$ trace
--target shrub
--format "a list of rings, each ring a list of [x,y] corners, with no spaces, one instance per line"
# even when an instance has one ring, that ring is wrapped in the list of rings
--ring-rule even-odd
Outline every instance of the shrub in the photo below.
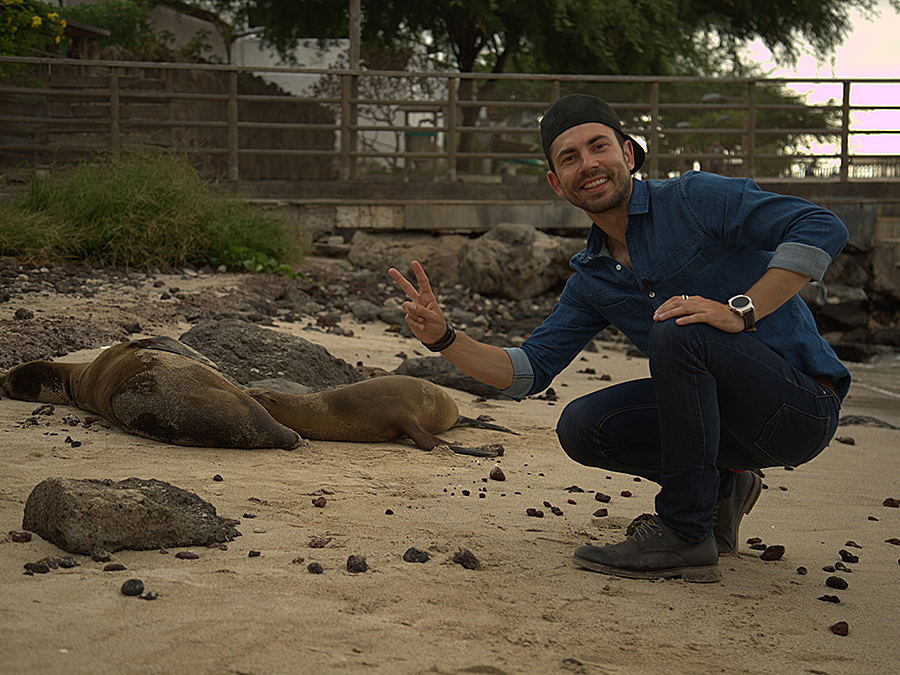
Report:
[[[55,263],[74,262],[138,268],[225,265],[232,269],[291,274],[289,264],[298,261],[302,253],[300,242],[290,234],[283,217],[239,199],[222,197],[201,178],[185,157],[157,152],[134,152],[117,161],[106,158],[65,169],[45,179],[34,179],[25,192],[8,204],[0,206],[0,255],[12,255],[23,261]]]

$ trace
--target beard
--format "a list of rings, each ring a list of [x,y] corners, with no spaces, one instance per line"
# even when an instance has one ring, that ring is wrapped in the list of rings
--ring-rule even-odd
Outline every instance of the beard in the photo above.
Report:
[[[630,197],[631,176],[624,163],[620,166],[611,168],[606,174],[601,171],[596,171],[587,176],[581,175],[576,186],[562,185],[566,197],[572,204],[591,214],[598,214],[619,208],[627,204]],[[606,190],[596,195],[585,193],[579,187],[592,179],[606,175],[610,179]]]

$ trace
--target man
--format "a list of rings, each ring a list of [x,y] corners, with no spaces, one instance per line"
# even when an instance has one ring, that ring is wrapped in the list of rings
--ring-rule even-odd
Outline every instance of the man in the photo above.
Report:
[[[752,181],[693,171],[666,181],[633,179],[645,156],[640,144],[624,133],[613,109],[599,99],[575,93],[552,104],[540,124],[543,148],[550,166],[547,177],[554,191],[585,211],[593,223],[585,247],[570,263],[574,271],[551,314],[519,348],[503,349],[479,343],[446,324],[421,264],[413,262],[418,290],[394,268],[389,273],[411,300],[403,304],[415,337],[466,372],[517,400],[543,390],[603,328],[613,324],[649,357],[650,377],[610,386],[571,402],[562,413],[556,432],[566,453],[581,464],[633,474],[659,483],[655,516],[638,527],[633,536],[616,545],[578,547],[573,560],[580,566],[603,573],[636,578],[682,577],[692,581],[718,581],[717,556],[735,552],[741,518],[753,507],[762,487],[755,469],[808,462],[828,444],[836,429],[840,403],[850,387],[850,375],[817,331],[811,313],[796,293],[811,279],[819,279],[846,242],[848,231],[835,215],[804,200],[761,191]]]

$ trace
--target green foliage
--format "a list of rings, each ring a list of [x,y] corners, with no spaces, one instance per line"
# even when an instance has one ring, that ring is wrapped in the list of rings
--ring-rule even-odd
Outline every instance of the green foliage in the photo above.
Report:
[[[281,217],[238,199],[219,197],[182,156],[138,151],[117,162],[106,158],[55,173],[46,179],[34,179],[25,193],[8,205],[0,205],[0,253],[31,262],[78,262],[140,268],[218,265],[224,264],[231,269],[291,274],[289,264],[299,259],[302,251]]]
[[[80,3],[68,6],[64,10],[65,16],[72,20],[106,29],[110,32],[110,36],[95,38],[101,48],[113,45],[119,45],[134,52],[145,52],[151,50],[159,41],[149,21],[149,12],[141,3],[122,0],[105,0],[97,4]]]
[[[66,42],[64,35],[66,23],[52,5],[36,0],[0,0],[0,55],[13,56],[35,56],[42,52],[59,53],[64,50]],[[18,68],[13,64],[0,64],[0,84],[9,81]]]

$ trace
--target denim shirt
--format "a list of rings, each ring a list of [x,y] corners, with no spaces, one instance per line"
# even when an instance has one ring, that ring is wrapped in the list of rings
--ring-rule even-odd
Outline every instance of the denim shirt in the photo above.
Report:
[[[625,237],[633,272],[610,255],[603,230],[593,224],[584,249],[569,261],[574,270],[552,312],[519,348],[507,348],[514,370],[513,384],[503,393],[517,400],[542,390],[604,329],[613,324],[646,356],[654,311],[664,302],[675,295],[697,295],[723,303],[751,288],[770,267],[782,268],[819,280],[849,238],[847,229],[834,213],[802,199],[763,191],[752,181],[693,171],[674,179],[641,181],[634,178]],[[797,294],[776,310],[758,321],[753,335],[808,376],[825,375],[833,382],[841,402],[850,388],[850,375],[826,341],[819,335],[811,312]]]

